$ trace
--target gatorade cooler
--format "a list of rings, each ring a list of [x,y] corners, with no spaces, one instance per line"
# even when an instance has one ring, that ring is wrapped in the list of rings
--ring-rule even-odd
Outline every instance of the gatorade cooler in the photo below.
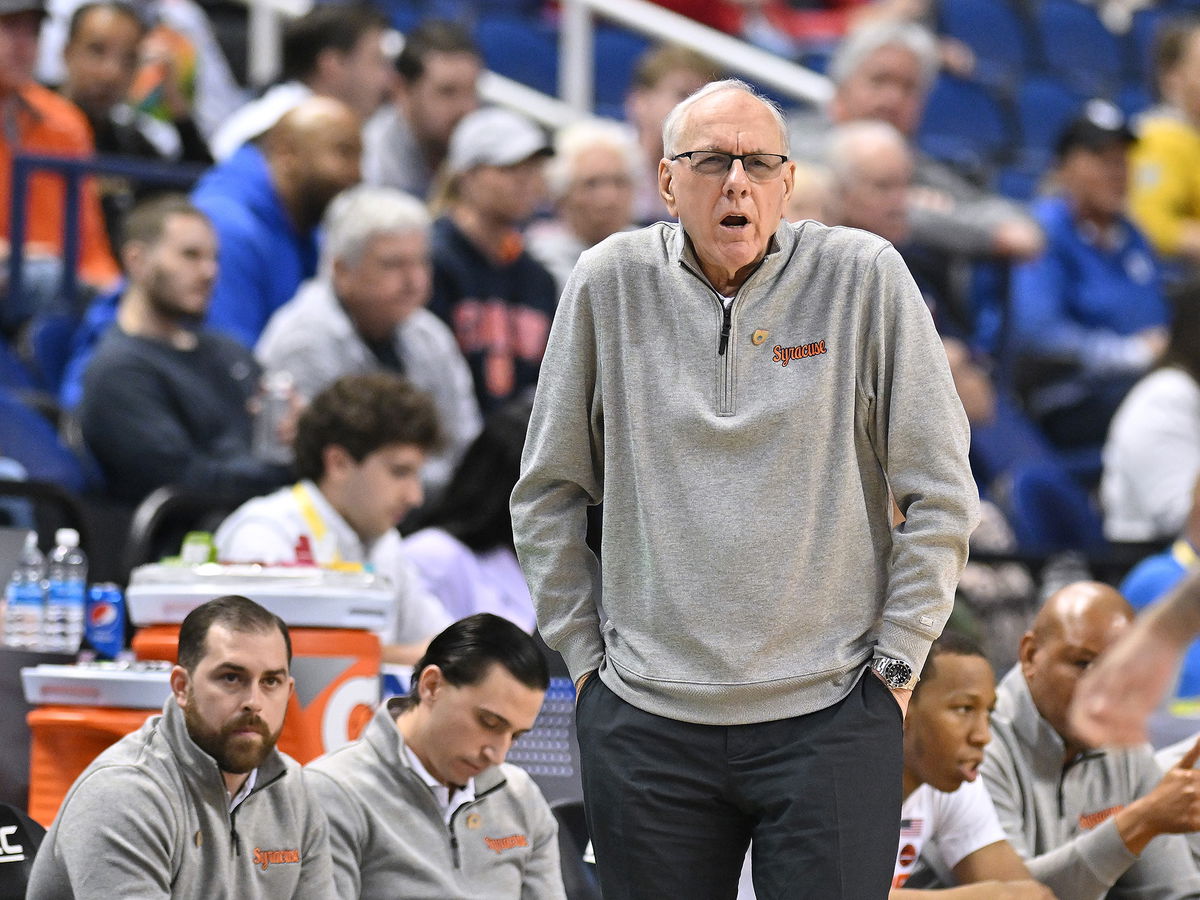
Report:
[[[297,686],[288,708],[279,748],[303,763],[356,739],[380,701],[381,646],[375,632],[390,629],[396,597],[389,581],[371,574],[309,567],[204,564],[197,566],[150,565],[134,570],[126,595],[132,622],[139,627],[131,645],[138,659],[176,661],[179,624],[193,608],[215,597],[234,593],[249,597],[288,622],[293,650],[292,672]]]
[[[137,730],[148,717],[160,711],[169,693],[169,665],[148,663],[100,663],[75,665],[41,665],[21,670],[25,699],[36,707],[27,716],[31,739],[28,815],[48,829],[71,784],[99,753],[127,733]]]

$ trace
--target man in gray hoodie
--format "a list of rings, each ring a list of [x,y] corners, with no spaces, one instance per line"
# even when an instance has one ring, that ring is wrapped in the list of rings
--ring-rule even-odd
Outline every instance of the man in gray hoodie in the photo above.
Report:
[[[590,830],[605,897],[732,896],[751,836],[755,886],[761,897],[883,898],[893,870],[901,797],[901,720],[911,686],[946,618],[977,514],[977,497],[967,461],[968,430],[933,323],[898,253],[882,239],[854,230],[780,221],[794,182],[785,126],[777,110],[738,81],[713,82],[681,103],[666,120],[658,187],[678,222],[615,235],[583,254],[564,292],[542,368],[520,479],[512,497],[514,535],[545,638],[562,654],[579,690],[577,717]],[[585,543],[587,508],[604,501],[601,563]],[[893,499],[904,521],[893,526]]]
[[[29,900],[83,900],[87,898],[163,898],[199,900],[220,896],[251,900],[329,900],[334,894],[325,817],[306,789],[298,763],[274,750],[295,683],[290,674],[291,642],[284,622],[246,597],[227,596],[204,603],[186,617],[180,628],[178,662],[170,675],[171,693],[162,713],[102,753],[73,784],[35,860],[28,893]]]
[[[546,662],[534,640],[516,625],[490,613],[478,613],[455,622],[434,638],[415,669],[409,696],[392,698],[380,707],[359,741],[311,762],[304,772],[329,819],[338,900],[390,900],[395,897],[564,900],[555,818],[528,773],[503,761],[514,740],[534,726],[549,680]]]

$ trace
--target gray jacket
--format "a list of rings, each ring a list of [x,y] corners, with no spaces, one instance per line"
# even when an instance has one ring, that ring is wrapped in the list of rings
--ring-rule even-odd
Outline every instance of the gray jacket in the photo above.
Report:
[[[1151,790],[1163,777],[1148,748],[1088,751],[1064,768],[1064,742],[1037,710],[1019,666],[1008,673],[998,686],[998,702],[992,722],[992,735],[981,771],[1009,841],[1026,862],[1032,875],[1052,889],[1060,900],[1089,900],[1101,897],[1144,900],[1200,897],[1200,878],[1183,835],[1162,835],[1154,838],[1138,858],[1131,853],[1119,835],[1114,816],[1120,808]]]
[[[967,422],[930,316],[898,253],[875,235],[808,222],[779,226],[767,256],[734,297],[727,321],[721,299],[705,279],[681,226],[663,223],[611,237],[583,254],[560,301],[542,368],[519,482],[511,499],[516,545],[547,642],[561,652],[574,678],[596,668],[614,693],[643,710],[678,720],[723,725],[775,720],[826,708],[846,696],[874,651],[907,661],[917,672],[948,615],[979,507],[969,466]],[[584,542],[586,507],[604,501],[602,565]],[[893,529],[888,486],[908,521]]]
[[[358,333],[344,309],[337,300],[328,281],[319,278],[303,283],[294,297],[272,315],[256,345],[254,353],[265,370],[288,372],[302,396],[311,398],[342,375],[380,371],[383,366]],[[434,490],[445,486],[463,453],[481,430],[481,418],[470,371],[449,328],[434,314],[423,308],[417,310],[395,331],[394,348],[404,364],[404,375],[415,385],[432,396],[445,438],[444,448],[430,456],[423,469],[423,480]]]
[[[284,755],[273,751],[259,768],[254,790],[230,813],[228,793],[215,760],[191,741],[174,697],[167,699],[162,715],[153,716],[139,729],[104,751],[75,781],[37,854],[27,895],[30,900],[149,900],[156,897],[177,900],[285,900],[330,900],[334,895],[325,817],[311,799],[297,763]]]
[[[395,718],[400,712],[399,697],[382,704],[358,741],[307,764],[306,777],[330,820],[330,838],[338,900],[390,900],[400,897],[428,900],[525,898],[529,900],[557,900],[565,897],[561,879],[556,822],[538,788],[523,770],[507,764],[491,768],[475,777],[476,799],[456,809],[447,825],[440,807],[419,775],[410,768]]]

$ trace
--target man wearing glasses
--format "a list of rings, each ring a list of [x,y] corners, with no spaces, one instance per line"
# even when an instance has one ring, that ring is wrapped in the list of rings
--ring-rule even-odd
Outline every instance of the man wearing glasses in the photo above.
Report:
[[[710,83],[679,104],[665,122],[659,189],[678,222],[615,235],[582,255],[561,300],[541,373],[520,479],[512,500],[515,540],[547,641],[562,653],[578,687],[577,717],[590,830],[605,897],[733,897],[746,847],[752,838],[754,881],[759,897],[885,898],[894,863],[901,798],[901,721],[911,687],[948,614],[978,509],[967,458],[968,430],[932,321],[899,255],[883,240],[860,231],[781,221],[794,177],[783,121],[775,107],[738,81]],[[601,563],[584,542],[587,507],[604,501]],[[893,528],[892,496],[905,521]]]

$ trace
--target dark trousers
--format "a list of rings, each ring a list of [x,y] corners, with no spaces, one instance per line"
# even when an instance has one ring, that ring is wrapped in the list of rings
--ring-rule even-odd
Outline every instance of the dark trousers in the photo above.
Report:
[[[648,714],[621,700],[595,675],[585,684],[576,707],[587,818],[604,900],[734,898],[747,845],[753,838],[752,867],[757,900],[804,898],[814,900],[873,900],[887,897],[896,855],[902,791],[902,722],[899,707],[878,678],[866,673],[847,697],[827,709],[790,719],[738,726],[696,725]]]

